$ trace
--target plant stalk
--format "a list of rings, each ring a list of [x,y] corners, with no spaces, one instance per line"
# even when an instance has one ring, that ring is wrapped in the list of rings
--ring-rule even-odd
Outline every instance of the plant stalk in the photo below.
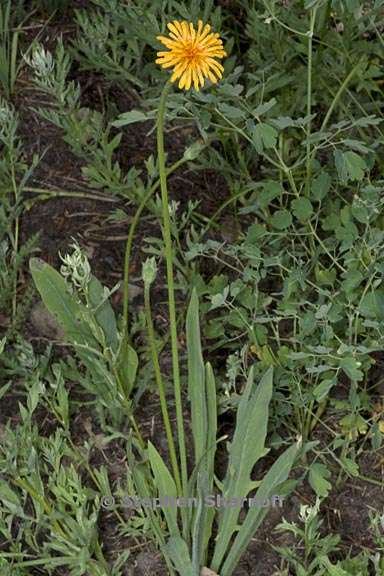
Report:
[[[135,213],[131,223],[126,244],[124,262],[124,276],[123,299],[123,333],[128,340],[128,319],[129,297],[129,270],[130,258],[132,250],[133,240],[140,217],[143,211],[147,206],[150,199],[158,188],[161,182],[158,179],[150,188],[145,195],[139,205]],[[182,158],[175,162],[167,171],[168,175],[172,173],[187,161],[183,156]]]
[[[155,376],[159,394],[162,416],[166,432],[168,446],[171,462],[173,472],[178,494],[182,496],[182,488],[176,452],[168,410],[164,384],[161,373],[157,348],[155,338],[152,316],[151,310],[150,289],[149,285],[145,283],[144,296],[146,321],[151,350]]]
[[[183,495],[187,497],[188,486],[187,463],[181,389],[178,344],[175,295],[173,268],[173,254],[169,208],[167,182],[167,176],[165,164],[164,137],[164,121],[166,102],[167,97],[172,84],[168,81],[165,85],[160,99],[157,122],[157,144],[159,171],[162,202],[163,234],[166,262],[170,324],[174,389],[180,464],[181,470],[181,479]]]
[[[306,157],[306,194],[309,198],[311,185],[312,169],[311,144],[310,145],[311,129],[312,97],[312,87],[313,41],[313,36],[316,18],[317,7],[315,7],[310,14],[310,29],[308,33],[308,55],[307,78],[307,115],[308,119],[307,128]]]

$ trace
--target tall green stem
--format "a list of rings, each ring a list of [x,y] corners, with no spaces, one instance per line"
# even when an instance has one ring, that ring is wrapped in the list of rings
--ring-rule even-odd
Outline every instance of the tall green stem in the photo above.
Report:
[[[14,205],[16,212],[14,231],[13,240],[13,247],[12,258],[15,265],[15,274],[13,290],[12,305],[12,322],[15,322],[16,318],[17,310],[17,288],[19,275],[17,270],[16,261],[19,249],[19,230],[20,222],[19,217],[17,213],[18,209],[19,193],[19,189],[16,182],[16,175],[15,166],[12,158],[11,170],[11,174],[14,197]]]
[[[354,66],[340,86],[328,110],[321,126],[321,131],[325,130],[326,127],[332,114],[334,109],[339,101],[341,96],[356,73],[360,69],[362,64],[359,59],[359,62]]]
[[[311,10],[310,19],[310,29],[308,33],[308,54],[307,77],[307,118],[308,116],[307,131],[306,156],[306,193],[309,197],[311,183],[312,169],[311,146],[310,142],[311,130],[312,97],[312,73],[313,51],[313,36],[317,9],[315,8]]]
[[[126,338],[128,338],[128,318],[129,296],[129,269],[130,259],[135,231],[143,211],[148,205],[148,203],[160,184],[158,179],[150,188],[143,198],[135,213],[131,223],[126,245],[124,264],[124,278],[123,301],[123,332]],[[184,157],[175,162],[167,171],[168,175],[172,173],[188,160]]]
[[[182,487],[184,496],[187,496],[187,488],[188,480],[184,425],[181,390],[178,347],[176,312],[173,267],[173,254],[167,184],[167,176],[165,164],[164,139],[164,120],[166,101],[171,85],[168,81],[164,88],[160,99],[157,122],[157,145],[162,205],[163,233],[166,261],[170,325],[172,356],[173,376],[179,450]]]
[[[157,348],[155,338],[151,311],[150,290],[150,286],[145,283],[144,290],[145,313],[149,340],[150,344],[155,375],[160,399],[160,403],[164,425],[166,431],[168,447],[174,476],[177,489],[179,495],[182,496],[182,490],[176,452],[170,421],[164,384],[161,373]]]

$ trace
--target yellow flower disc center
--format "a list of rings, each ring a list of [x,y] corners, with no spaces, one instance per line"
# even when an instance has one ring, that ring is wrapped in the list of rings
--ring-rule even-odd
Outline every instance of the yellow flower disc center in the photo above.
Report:
[[[195,47],[191,47],[186,50],[186,54],[189,60],[192,61],[196,59],[200,56],[200,52],[199,48]]]

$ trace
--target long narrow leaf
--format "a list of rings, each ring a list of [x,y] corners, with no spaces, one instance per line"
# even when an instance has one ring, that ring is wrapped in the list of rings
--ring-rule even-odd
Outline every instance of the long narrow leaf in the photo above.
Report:
[[[231,576],[241,557],[264,518],[268,512],[268,508],[256,506],[249,509],[245,520],[241,526],[228,555],[220,572],[220,576]],[[289,448],[277,459],[261,482],[260,486],[255,495],[255,501],[260,503],[274,496],[279,487],[288,477],[300,447],[298,443]]]
[[[169,532],[171,536],[180,536],[177,521],[177,507],[176,505],[177,491],[175,483],[169,471],[162,458],[152,443],[148,442],[148,454],[151,467],[154,477],[159,497],[164,503],[164,507],[162,508],[168,527]],[[166,498],[173,499],[174,505],[173,505],[171,500],[168,505]]]
[[[180,537],[174,537],[169,539],[164,549],[173,562],[175,568],[180,576],[196,576],[193,571],[193,569],[187,545],[185,541]]]
[[[214,473],[214,466],[216,450],[217,426],[217,409],[216,386],[213,370],[211,365],[207,362],[206,367],[206,389],[207,423],[206,452],[206,467],[208,478],[210,481],[210,488],[212,488]]]
[[[207,472],[204,470],[198,471],[197,482],[197,488],[198,504],[194,520],[194,524],[192,536],[192,562],[194,574],[198,576],[200,575],[200,568],[202,565],[202,560],[204,556],[204,551],[205,531],[207,515],[212,510],[205,506],[205,497],[208,496],[209,488],[209,481]]]
[[[137,354],[133,347],[130,345],[127,336],[123,335],[115,362],[115,367],[123,385],[126,397],[129,397],[134,386],[139,362]]]
[[[214,478],[214,470],[217,440],[217,408],[216,385],[213,371],[210,363],[206,363],[206,390],[207,412],[207,435],[206,454],[205,459],[206,463],[205,468],[207,472],[209,496],[213,494]],[[206,563],[208,546],[212,533],[212,528],[215,512],[215,508],[207,507],[205,514],[204,539],[202,549],[200,560],[202,566]]]
[[[239,405],[234,436],[230,449],[228,468],[223,487],[223,497],[229,500],[236,499],[239,503],[241,498],[246,497],[252,487],[250,475],[255,464],[264,454],[267,429],[269,404],[272,394],[273,370],[271,367],[264,375],[254,393],[250,392],[253,382],[253,369],[250,370],[246,391],[241,400]],[[228,549],[233,534],[237,529],[237,524],[241,506],[233,507],[225,506],[220,510],[218,532],[212,564],[214,570],[219,573],[219,568]]]
[[[141,498],[150,499],[152,496],[150,488],[147,479],[147,471],[140,465],[138,465],[132,451],[132,439],[129,439],[127,446],[127,458],[136,490],[140,499]],[[150,507],[144,507],[144,511],[151,525],[151,528],[157,539],[159,545],[161,549],[169,571],[170,576],[174,576],[174,572],[169,554],[168,553],[163,531],[160,523],[160,519],[157,510],[154,510]]]
[[[93,307],[97,308],[95,313],[95,317],[99,325],[102,329],[105,337],[106,343],[113,351],[117,350],[118,343],[117,334],[117,326],[114,312],[109,300],[104,298],[104,292],[103,287],[99,280],[92,275],[88,288],[89,299]]]
[[[194,288],[188,309],[186,323],[186,330],[188,357],[188,383],[189,397],[191,405],[191,416],[193,437],[194,439],[195,465],[201,462],[206,449],[207,433],[207,418],[205,394],[205,371],[202,354],[201,345],[199,319],[199,305],[196,291]]]

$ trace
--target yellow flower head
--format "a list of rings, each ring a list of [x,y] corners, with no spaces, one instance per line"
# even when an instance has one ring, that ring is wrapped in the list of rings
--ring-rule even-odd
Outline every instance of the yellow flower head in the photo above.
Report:
[[[207,77],[214,83],[221,79],[224,67],[214,59],[226,57],[222,41],[217,33],[212,33],[210,25],[204,25],[199,19],[197,31],[192,24],[185,21],[175,21],[168,23],[169,37],[160,36],[156,38],[170,50],[158,52],[156,62],[164,68],[173,68],[173,73],[171,77],[171,83],[179,78],[179,89],[190,90],[192,83],[197,92],[204,84]]]

